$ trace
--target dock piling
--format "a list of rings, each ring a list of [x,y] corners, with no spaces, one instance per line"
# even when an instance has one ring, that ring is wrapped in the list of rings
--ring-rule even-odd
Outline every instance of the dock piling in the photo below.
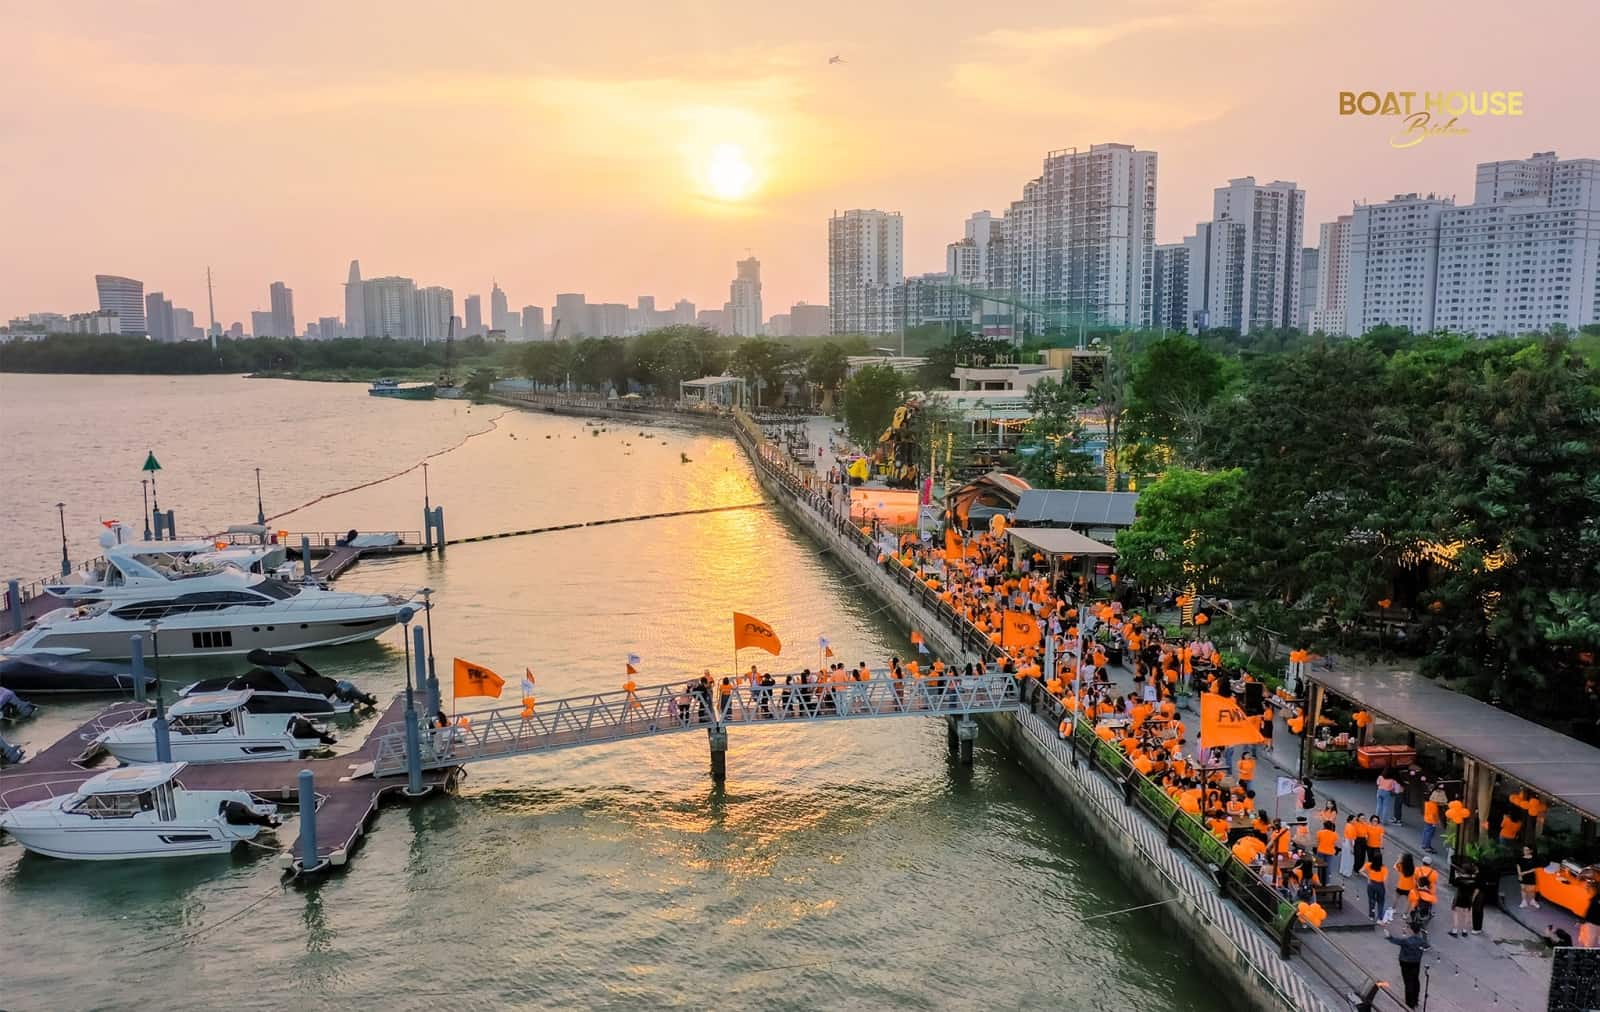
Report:
[[[319,866],[317,836],[317,812],[314,773],[308,769],[302,769],[298,774],[301,862],[301,872],[311,872]]]
[[[302,534],[300,547],[302,566],[302,578],[303,582],[309,582],[311,579],[311,566],[310,539],[309,534]]]
[[[973,761],[973,746],[978,734],[978,726],[977,722],[967,717],[962,717],[954,726],[955,733],[959,743],[959,760],[962,765],[971,765]]]
[[[444,514],[442,506],[434,506],[432,512],[432,526],[434,534],[435,542],[442,557],[446,544],[446,540],[444,520]]]
[[[710,763],[712,782],[720,784],[726,782],[726,764],[728,741],[728,732],[725,726],[718,725],[707,729],[710,748]]]
[[[420,687],[426,685],[427,697],[426,717],[431,718],[440,711],[440,704],[437,679],[428,679],[426,660],[424,653],[425,644],[423,627],[419,625],[413,628],[414,668],[415,683]]]
[[[146,679],[143,648],[143,638],[141,634],[135,634],[130,637],[130,672],[133,683],[133,697],[136,702],[146,702]]]
[[[957,718],[953,717],[946,717],[947,733],[947,744],[949,751],[953,754],[958,753],[959,743],[956,728]]]
[[[24,619],[21,596],[20,581],[16,579],[9,579],[7,585],[7,610],[11,632],[20,632],[24,624]]]
[[[172,762],[171,751],[170,730],[164,713],[158,713],[154,720],[155,741],[157,761],[163,763],[168,763]]]

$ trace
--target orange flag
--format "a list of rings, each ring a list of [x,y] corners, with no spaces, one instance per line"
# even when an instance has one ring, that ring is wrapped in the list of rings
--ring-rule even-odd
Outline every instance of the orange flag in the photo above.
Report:
[[[473,664],[460,658],[454,658],[454,694],[459,697],[499,697],[505,683],[503,678],[485,667]]]
[[[945,557],[947,562],[954,563],[961,561],[963,557],[963,547],[961,539],[956,533],[953,527],[947,527],[945,533]]]
[[[1001,645],[1006,648],[1036,646],[1042,641],[1042,635],[1035,617],[1025,612],[1008,610],[1004,613]]]
[[[1235,699],[1214,693],[1201,693],[1201,741],[1206,748],[1265,743],[1261,733],[1259,720],[1246,715]]]
[[[774,655],[781,654],[781,642],[771,627],[760,620],[748,615],[735,612],[733,616],[734,646],[735,650],[751,647],[760,648]]]

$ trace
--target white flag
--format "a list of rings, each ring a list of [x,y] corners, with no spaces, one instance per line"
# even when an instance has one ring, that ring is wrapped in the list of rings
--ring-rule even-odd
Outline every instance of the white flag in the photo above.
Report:
[[[1298,787],[1298,782],[1295,778],[1280,776],[1276,782],[1276,793],[1278,797],[1294,794]]]

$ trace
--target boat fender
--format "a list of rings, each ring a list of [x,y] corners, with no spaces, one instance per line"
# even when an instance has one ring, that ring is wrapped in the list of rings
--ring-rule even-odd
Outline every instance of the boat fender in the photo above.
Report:
[[[220,803],[219,812],[229,825],[253,825],[275,827],[281,824],[281,820],[274,814],[258,812],[250,806],[236,800],[227,800]]]

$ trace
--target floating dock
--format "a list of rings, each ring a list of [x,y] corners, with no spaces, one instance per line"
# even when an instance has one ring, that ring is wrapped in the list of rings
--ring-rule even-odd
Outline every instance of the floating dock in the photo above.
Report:
[[[287,871],[295,875],[343,866],[386,795],[405,792],[407,777],[352,776],[357,769],[371,770],[380,738],[372,733],[358,750],[328,758],[189,765],[179,778],[187,788],[203,790],[245,790],[263,802],[297,804],[299,771],[310,770],[315,777],[317,865],[305,868],[298,840],[283,843],[282,860]],[[149,703],[122,702],[114,704],[26,762],[0,770],[0,811],[69,790],[111,766],[92,767],[102,752],[92,741],[102,730],[149,717],[154,710]],[[461,775],[458,766],[423,771],[422,781],[425,794],[453,785]],[[400,695],[379,715],[372,727],[378,728],[404,721],[404,695]]]

